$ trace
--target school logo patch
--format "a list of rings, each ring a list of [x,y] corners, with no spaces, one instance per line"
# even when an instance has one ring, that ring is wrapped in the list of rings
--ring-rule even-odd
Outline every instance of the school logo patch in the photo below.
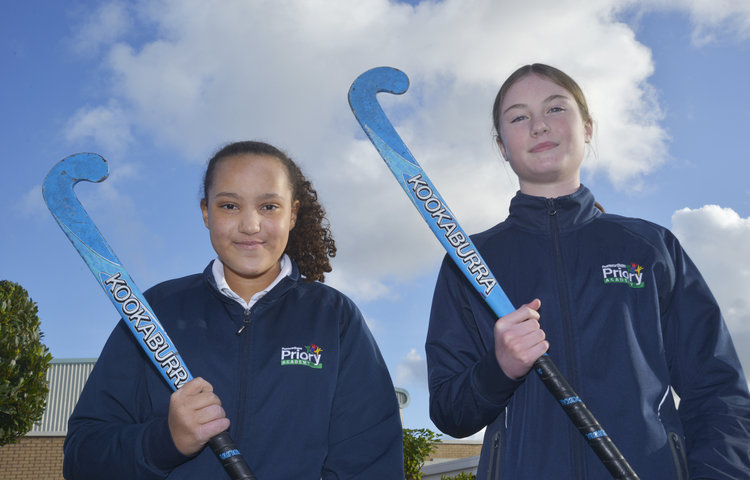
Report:
[[[602,265],[603,280],[605,284],[625,284],[632,288],[642,288],[646,285],[643,280],[643,273],[644,267],[636,263],[631,263],[627,264],[619,263]]]
[[[323,365],[322,360],[322,355],[323,349],[319,346],[315,344],[312,344],[301,347],[281,347],[281,366],[297,365],[301,365],[316,369],[322,369]]]

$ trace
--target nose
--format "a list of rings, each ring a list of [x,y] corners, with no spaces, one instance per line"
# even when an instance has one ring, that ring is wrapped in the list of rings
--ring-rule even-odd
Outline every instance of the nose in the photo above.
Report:
[[[241,233],[252,234],[259,232],[260,228],[261,218],[258,212],[254,210],[244,211],[238,226]]]
[[[541,134],[549,132],[549,127],[543,119],[535,119],[531,126],[531,135],[535,137]]]

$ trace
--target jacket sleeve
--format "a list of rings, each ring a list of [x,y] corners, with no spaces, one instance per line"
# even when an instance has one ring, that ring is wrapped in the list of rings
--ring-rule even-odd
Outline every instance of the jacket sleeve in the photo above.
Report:
[[[674,237],[668,232],[667,243],[674,268],[669,284],[671,288],[662,309],[667,359],[674,388],[680,398],[679,412],[685,435],[688,462],[691,478],[750,478],[750,392],[735,349],[717,303],[700,273]]]
[[[469,285],[447,255],[443,262],[435,288],[426,343],[431,419],[441,431],[457,438],[465,437],[475,433],[495,420],[503,411],[516,389],[524,381],[511,379],[505,375],[497,362],[494,351],[494,330],[495,315],[476,292],[470,291]]]
[[[339,368],[330,418],[328,453],[322,476],[324,480],[360,478],[404,479],[402,431],[399,409],[394,387],[385,363],[377,346],[359,311],[353,304],[349,304],[350,312],[340,325]]]
[[[155,369],[147,361],[125,325],[120,321],[110,336],[84,388],[68,424],[68,432],[65,440],[63,473],[67,480],[98,480],[105,478],[109,480],[164,479],[174,467],[189,459],[176,450],[168,428],[166,413],[153,415],[144,377],[155,374]],[[168,402],[170,391],[165,384],[162,397]]]

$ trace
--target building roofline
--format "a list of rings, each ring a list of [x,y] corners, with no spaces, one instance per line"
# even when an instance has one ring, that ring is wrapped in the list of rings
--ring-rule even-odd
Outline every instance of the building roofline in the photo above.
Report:
[[[90,363],[94,363],[97,361],[97,357],[86,358],[54,358],[49,362],[52,364],[71,364]]]

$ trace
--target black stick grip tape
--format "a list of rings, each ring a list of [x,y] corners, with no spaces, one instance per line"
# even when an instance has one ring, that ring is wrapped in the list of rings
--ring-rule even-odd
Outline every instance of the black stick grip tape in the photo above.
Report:
[[[228,432],[223,432],[210,439],[208,443],[221,462],[229,476],[233,480],[257,480],[257,478],[250,469],[244,458],[236,447]]]

